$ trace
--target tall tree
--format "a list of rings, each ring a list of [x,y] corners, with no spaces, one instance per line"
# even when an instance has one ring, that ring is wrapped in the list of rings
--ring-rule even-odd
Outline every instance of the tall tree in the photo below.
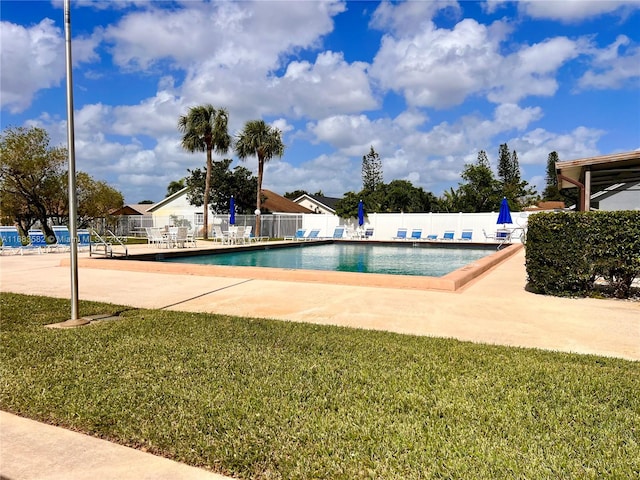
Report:
[[[206,152],[206,165],[204,199],[203,238],[208,239],[208,212],[212,166],[212,154],[214,150],[221,155],[227,153],[231,145],[231,137],[228,133],[228,112],[223,108],[217,109],[209,104],[191,107],[187,115],[180,116],[178,123],[178,128],[183,135],[182,146],[185,150],[192,152]]]
[[[282,141],[282,134],[280,130],[267,124],[262,120],[253,120],[247,122],[242,131],[236,136],[235,151],[238,157],[242,160],[255,156],[258,160],[258,175],[256,201],[256,209],[261,211],[261,196],[264,168],[264,163],[269,161],[275,156],[280,157],[284,154],[285,146]],[[260,236],[260,215],[256,219],[256,236]]]
[[[506,143],[500,145],[498,168],[498,173],[502,186],[502,195],[508,199],[509,203],[515,210],[519,210],[529,202],[536,193],[535,189],[528,186],[528,182],[521,179],[521,175],[517,153],[514,149],[511,153]]]
[[[378,153],[374,149],[372,145],[368,154],[362,157],[362,172],[363,188],[364,190],[373,192],[383,184],[383,177],[382,164]]]
[[[53,208],[60,208],[64,201],[62,190],[64,171],[64,164],[67,157],[66,147],[49,147],[49,135],[44,129],[33,127],[29,128],[20,127],[5,129],[0,138],[0,202],[3,218],[18,223],[22,231],[26,231],[38,220],[46,235],[53,236],[53,232],[47,221]]]
[[[543,200],[552,201],[563,201],[564,199],[559,190],[558,185],[555,163],[559,161],[559,157],[556,151],[552,151],[548,155],[545,180],[546,184],[545,188],[542,194]]]
[[[467,183],[461,183],[456,198],[460,211],[467,212],[485,212],[494,211],[499,208],[501,187],[500,182],[496,180],[487,160],[486,152],[480,150],[476,164],[467,164],[462,172],[461,177]]]
[[[500,145],[499,149],[498,170],[498,176],[504,185],[512,185],[519,181],[520,176],[519,167],[517,164],[517,154],[515,154],[516,165],[514,165],[514,157],[509,150],[509,146],[505,143]]]

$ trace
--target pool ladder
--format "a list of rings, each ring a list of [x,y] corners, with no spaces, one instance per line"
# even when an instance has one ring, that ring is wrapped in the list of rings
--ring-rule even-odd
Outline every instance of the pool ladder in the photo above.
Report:
[[[91,231],[92,236],[98,240],[90,242],[90,256],[93,256],[94,253],[97,254],[112,258],[114,254],[113,248],[115,244],[121,246],[124,250],[123,256],[128,257],[128,250],[125,244],[110,230],[106,229],[107,239],[100,236],[93,228]]]

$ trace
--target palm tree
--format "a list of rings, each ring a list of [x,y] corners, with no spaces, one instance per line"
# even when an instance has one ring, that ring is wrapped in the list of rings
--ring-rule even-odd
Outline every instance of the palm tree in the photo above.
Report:
[[[242,160],[255,155],[258,159],[258,177],[256,207],[259,211],[261,207],[261,196],[264,162],[271,160],[274,156],[283,157],[285,146],[282,142],[281,134],[280,130],[265,123],[264,120],[253,120],[246,123],[243,130],[236,136],[235,149],[237,156]],[[256,219],[256,236],[260,236],[260,216],[258,215]]]
[[[189,108],[188,114],[179,117],[178,128],[183,135],[181,144],[184,149],[190,152],[205,151],[207,155],[205,180],[204,201],[203,235],[204,239],[208,239],[208,214],[212,166],[212,151],[223,154],[229,150],[231,143],[231,137],[228,133],[228,114],[225,108],[216,109],[209,104]]]

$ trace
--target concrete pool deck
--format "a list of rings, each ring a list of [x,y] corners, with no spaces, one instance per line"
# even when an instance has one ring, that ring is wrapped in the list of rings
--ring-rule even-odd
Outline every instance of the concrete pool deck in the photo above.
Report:
[[[362,280],[362,285],[339,283],[327,272],[231,267],[220,267],[228,270],[204,274],[184,265],[88,258],[88,253],[79,253],[79,296],[81,300],[94,300],[142,308],[159,308],[195,312],[204,312],[392,331],[398,333],[453,338],[466,341],[616,357],[640,361],[640,302],[589,298],[577,299],[542,296],[527,291],[523,249],[519,249],[502,262],[483,271],[456,292],[407,287],[403,277],[385,276],[383,285],[367,285],[368,280]],[[0,257],[0,291],[70,298],[69,253],[31,254]],[[131,245],[130,253],[146,253],[154,251],[145,245]],[[211,247],[211,243],[199,242],[199,246]],[[364,279],[367,274],[352,274]]]

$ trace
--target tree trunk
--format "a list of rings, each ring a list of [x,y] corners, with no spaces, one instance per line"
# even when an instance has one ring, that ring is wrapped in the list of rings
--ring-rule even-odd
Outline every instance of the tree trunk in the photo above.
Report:
[[[257,184],[258,182],[257,193],[256,206],[257,210],[261,210],[261,194],[263,174],[264,160],[259,153],[258,155],[258,175]],[[255,236],[258,237],[261,235],[261,221],[260,219],[261,215],[256,215],[256,229]]]
[[[51,244],[56,242],[56,238],[52,228],[48,224],[47,208],[39,202],[35,201],[33,205],[36,213],[35,217],[41,223],[43,233],[46,239],[47,243]]]
[[[203,225],[204,232],[203,233],[203,237],[206,241],[208,238],[208,215],[210,195],[211,176],[212,170],[212,148],[209,146],[207,146],[207,161],[206,165],[205,186],[204,196],[203,201],[204,205],[203,206],[204,210]]]

